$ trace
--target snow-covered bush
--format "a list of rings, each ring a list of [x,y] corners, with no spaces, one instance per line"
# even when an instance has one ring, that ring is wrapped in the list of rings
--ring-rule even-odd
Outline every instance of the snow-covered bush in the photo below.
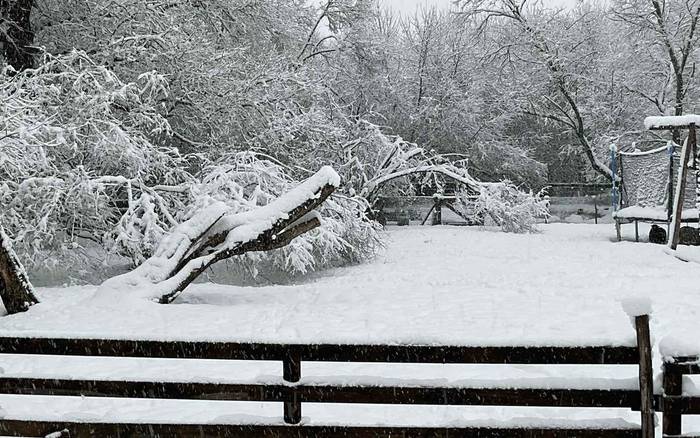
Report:
[[[509,181],[501,182],[503,183],[483,185],[477,197],[470,196],[465,191],[458,196],[457,207],[470,216],[473,221],[479,223],[488,217],[505,232],[520,233],[530,233],[537,232],[536,225],[538,221],[549,216],[548,201],[542,192],[535,193],[522,190]]]

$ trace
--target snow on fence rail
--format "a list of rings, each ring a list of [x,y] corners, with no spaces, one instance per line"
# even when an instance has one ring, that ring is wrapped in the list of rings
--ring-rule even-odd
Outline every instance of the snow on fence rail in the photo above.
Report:
[[[285,425],[271,420],[269,424],[242,425],[228,424],[161,424],[39,421],[11,418],[0,419],[0,434],[42,436],[64,430],[72,436],[120,436],[127,434],[154,436],[338,436],[364,437],[369,436],[574,437],[653,437],[654,417],[649,316],[636,316],[637,346],[613,346],[605,345],[572,347],[538,346],[472,346],[289,344],[152,341],[0,337],[0,354],[21,354],[189,359],[250,360],[282,361],[284,384],[242,383],[228,384],[60,379],[33,377],[0,377],[0,393],[8,394],[141,398],[191,400],[210,400],[283,402]],[[639,389],[630,389],[434,387],[397,386],[389,381],[386,385],[310,384],[301,382],[302,361],[347,362],[497,364],[536,364],[639,365]],[[610,422],[579,424],[550,421],[544,425],[533,424],[456,427],[407,427],[327,426],[302,423],[302,403],[330,403],[511,406],[537,407],[624,408],[641,411],[641,427]]]

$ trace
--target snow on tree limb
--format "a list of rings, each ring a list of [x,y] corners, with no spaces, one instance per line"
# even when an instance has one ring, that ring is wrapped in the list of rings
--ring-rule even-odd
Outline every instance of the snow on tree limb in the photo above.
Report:
[[[320,169],[317,173],[288,192],[264,206],[241,213],[230,213],[230,208],[220,202],[214,203],[203,209],[188,220],[177,226],[160,244],[152,257],[131,272],[106,280],[98,290],[96,296],[105,298],[136,289],[135,295],[165,303],[170,303],[207,268],[219,261],[249,252],[278,249],[290,243],[294,238],[319,226],[321,222],[313,210],[322,204],[340,184],[340,176],[331,168],[327,166]]]
[[[425,149],[412,143],[404,141],[401,137],[397,137],[392,144],[392,148],[382,159],[381,163],[373,175],[367,175],[364,171],[362,176],[363,184],[359,194],[372,203],[382,186],[394,180],[401,178],[419,174],[439,174],[467,187],[472,190],[478,192],[480,187],[486,184],[477,180],[469,175],[467,168],[456,163],[449,161],[446,156],[429,154]]]

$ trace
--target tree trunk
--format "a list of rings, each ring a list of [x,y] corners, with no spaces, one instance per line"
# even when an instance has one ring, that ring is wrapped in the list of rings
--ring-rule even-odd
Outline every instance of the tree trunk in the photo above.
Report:
[[[5,233],[1,226],[0,229],[0,297],[8,313],[11,314],[26,311],[31,305],[39,303],[32,290],[32,286],[21,263],[15,253],[12,249],[9,237]]]
[[[0,49],[7,63],[12,66],[15,70],[19,71],[33,67],[33,52],[31,48],[34,38],[34,34],[31,28],[30,16],[33,5],[33,0],[0,0],[0,29],[4,28],[6,30],[0,32]]]

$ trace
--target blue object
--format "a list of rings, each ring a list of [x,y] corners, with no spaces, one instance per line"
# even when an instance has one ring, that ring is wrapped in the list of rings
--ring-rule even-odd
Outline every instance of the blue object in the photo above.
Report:
[[[615,144],[611,144],[610,149],[610,158],[612,178],[612,191],[611,189],[612,209],[613,211],[617,211],[619,203],[618,201],[619,193],[617,186],[617,148]]]

